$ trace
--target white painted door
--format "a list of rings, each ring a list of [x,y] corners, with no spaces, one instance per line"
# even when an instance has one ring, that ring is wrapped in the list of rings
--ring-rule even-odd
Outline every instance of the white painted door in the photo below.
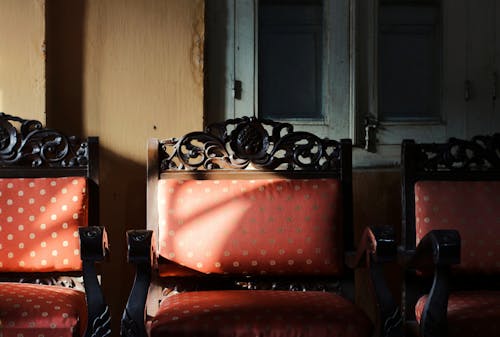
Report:
[[[500,59],[500,3],[495,0],[448,0],[436,1],[435,37],[430,36],[430,29],[421,28],[431,21],[431,13],[423,11],[418,5],[401,15],[394,9],[384,12],[381,8],[385,2],[380,0],[378,8],[378,45],[378,60],[372,63],[378,67],[374,102],[372,108],[379,123],[376,133],[378,152],[401,143],[402,138],[413,138],[418,141],[435,142],[443,141],[449,137],[469,138],[478,134],[487,134],[500,131],[500,110],[498,106],[498,79]],[[436,57],[440,60],[429,67],[430,62],[424,63],[426,58]],[[424,111],[430,106],[435,111],[434,115]],[[396,112],[392,117],[390,108],[395,108]],[[398,120],[398,108],[401,116],[408,116]],[[416,23],[422,23],[411,27],[412,20]],[[438,74],[431,78],[425,74]],[[395,27],[383,27],[392,23]],[[426,67],[433,71],[426,73]],[[390,70],[384,72],[384,66]],[[434,47],[432,41],[438,42]],[[405,20],[407,24],[399,24]]]
[[[225,48],[225,60],[218,65],[216,59],[209,60],[209,65],[219,73],[208,78],[217,78],[223,70],[226,75],[224,99],[220,99],[220,88],[208,88],[209,111],[223,110],[225,118],[248,116],[266,117],[293,124],[295,129],[313,132],[321,137],[342,138],[352,138],[354,130],[354,78],[353,74],[351,20],[351,0],[318,0],[309,2],[321,5],[319,24],[308,25],[316,14],[311,12],[308,17],[300,17],[291,25],[284,24],[281,17],[271,19],[273,22],[259,20],[260,6],[268,3],[284,12],[283,16],[293,19],[294,14],[286,9],[287,4],[293,6],[293,1],[225,0],[224,5],[218,0],[213,0],[209,5],[210,16],[220,19],[224,13],[225,30],[218,30],[224,35],[226,43],[218,52]],[[303,51],[308,45],[312,53],[322,53],[312,57]],[[289,110],[287,114],[275,115],[279,109]],[[270,105],[278,107],[273,113],[268,113]],[[259,89],[259,83],[266,85],[271,90]],[[279,96],[281,88],[288,92],[283,96]],[[259,24],[265,31],[259,37]],[[300,111],[293,111],[299,104],[303,104]],[[259,54],[259,48],[268,48],[265,52]],[[314,76],[308,78],[308,71],[314,72]],[[310,114],[303,114],[304,110],[309,110]],[[295,1],[295,5],[305,5]],[[303,100],[298,97],[301,92]],[[319,43],[322,48],[316,49]]]

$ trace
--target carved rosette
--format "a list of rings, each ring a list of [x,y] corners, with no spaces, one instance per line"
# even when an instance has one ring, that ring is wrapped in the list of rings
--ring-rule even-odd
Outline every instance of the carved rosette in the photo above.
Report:
[[[418,144],[418,157],[416,160],[418,166],[417,169],[421,171],[452,170],[500,170],[500,132],[489,136],[476,136],[469,140],[463,140],[455,138],[450,138],[448,142],[443,144]]]
[[[311,133],[305,132],[294,132],[292,124],[276,122],[254,118],[244,117],[208,126],[204,132],[196,132],[190,133],[179,139],[174,138],[161,141],[160,148],[160,160],[161,170],[245,169],[253,166],[260,169],[279,170],[335,170],[340,168],[340,143],[334,140],[322,139]]]
[[[40,122],[35,120],[28,120],[2,113],[0,113],[0,165],[5,167],[10,166],[25,165],[28,163],[33,167],[84,167],[88,165],[88,147],[86,142],[82,142],[73,137],[69,137],[62,134],[55,130],[44,128]],[[16,128],[15,123],[20,125]]]

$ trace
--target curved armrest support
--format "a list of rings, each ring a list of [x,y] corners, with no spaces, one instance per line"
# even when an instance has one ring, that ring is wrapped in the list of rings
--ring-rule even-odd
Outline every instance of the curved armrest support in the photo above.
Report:
[[[150,264],[152,267],[156,262],[156,258],[155,239],[154,234],[152,230],[130,230],[126,232],[127,238],[127,242],[128,246],[127,259],[129,263],[138,264]]]
[[[434,269],[434,275],[433,284],[424,308],[420,325],[422,336],[447,336],[447,312],[449,292],[449,281],[451,265],[460,263],[460,236],[458,231],[454,230],[433,230],[426,235],[420,242],[416,249],[414,256],[409,260],[409,266],[420,268],[427,268],[431,265]]]
[[[357,268],[363,265],[369,266],[372,261],[380,263],[394,261],[397,255],[397,251],[393,228],[389,226],[373,226],[371,227],[366,227],[364,230],[355,254],[347,256],[346,263],[350,268]]]
[[[151,274],[152,268],[156,263],[155,244],[153,231],[149,230],[131,230],[127,232],[128,254],[128,262],[136,265],[136,274],[133,286],[130,293],[121,321],[121,337],[148,337],[145,325],[145,308],[148,290],[151,280]]]
[[[432,230],[424,236],[416,248],[415,254],[412,257],[409,262],[409,266],[419,268],[424,267],[449,266],[460,263],[460,253],[461,245],[459,232],[456,230]]]
[[[389,226],[374,226],[370,227],[366,227],[363,233],[356,253],[350,256],[346,260],[346,264],[353,269],[364,265],[368,268],[370,277],[371,289],[376,301],[377,308],[375,325],[376,327],[376,335],[391,337],[402,336],[402,316],[399,307],[395,302],[391,293],[387,285],[383,270],[383,265],[388,262],[396,260],[397,254],[397,250],[393,228]]]
[[[90,226],[86,227],[79,227],[79,233],[81,249],[81,259],[84,261],[91,261],[95,262],[104,260],[109,250],[108,240],[106,231],[104,227],[100,226]]]
[[[111,335],[111,320],[108,306],[104,298],[97,274],[95,262],[103,261],[108,252],[108,245],[107,234],[105,228],[100,226],[79,227],[80,246],[80,250],[82,262],[84,284],[88,310],[88,322],[85,337],[103,337]]]

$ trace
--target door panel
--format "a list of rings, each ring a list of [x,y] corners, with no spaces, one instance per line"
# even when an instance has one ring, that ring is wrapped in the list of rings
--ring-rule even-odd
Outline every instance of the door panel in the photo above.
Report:
[[[492,132],[492,124],[494,108],[493,101],[493,92],[494,52],[497,41],[495,41],[494,18],[495,13],[494,8],[495,0],[473,1],[469,0],[466,10],[467,21],[467,31],[466,40],[468,44],[467,49],[467,67],[466,74],[471,86],[471,98],[466,102],[467,110],[467,115],[466,119],[467,131],[465,137],[469,138],[477,134]],[[497,130],[500,125],[497,124]]]

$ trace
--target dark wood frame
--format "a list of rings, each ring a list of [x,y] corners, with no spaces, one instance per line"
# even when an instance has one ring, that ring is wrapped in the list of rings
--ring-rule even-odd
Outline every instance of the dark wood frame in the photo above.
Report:
[[[436,230],[429,232],[416,247],[415,193],[414,188],[416,182],[424,180],[446,181],[485,181],[500,180],[500,132],[490,136],[475,136],[469,141],[451,137],[447,143],[417,143],[413,140],[404,140],[402,144],[402,205],[403,209],[402,228],[402,243],[399,256],[405,270],[403,289],[403,309],[406,332],[423,336],[447,336],[447,308],[449,292],[455,289],[469,289],[475,287],[482,289],[493,288],[493,279],[483,275],[479,280],[473,276],[462,275],[451,280],[451,266],[460,263],[460,236],[457,230]],[[430,293],[424,309],[420,326],[416,323],[414,309],[417,300],[425,293]],[[432,277],[426,278],[417,275],[416,269],[431,271]]]
[[[147,229],[127,231],[128,260],[137,267],[136,277],[122,319],[121,336],[147,337],[145,320],[155,315],[164,285],[187,280],[170,277],[166,282],[155,274],[156,264],[163,261],[156,257],[157,246],[154,241],[158,224],[156,197],[158,180],[168,178],[217,179],[225,178],[242,179],[254,179],[259,177],[322,178],[326,177],[337,178],[341,182],[343,197],[343,229],[345,250],[352,253],[346,255],[346,264],[351,267],[370,266],[374,293],[378,306],[376,327],[377,335],[386,336],[398,336],[400,319],[399,311],[386,287],[382,274],[382,263],[395,256],[396,247],[391,230],[366,230],[356,252],[354,252],[352,217],[352,144],[347,138],[339,141],[320,138],[308,132],[296,132],[290,124],[252,118],[239,118],[208,126],[204,132],[191,132],[179,139],[175,138],[160,141],[156,139],[149,140],[148,153]],[[342,279],[311,277],[273,277],[273,288],[318,289],[330,290],[330,287],[353,299],[353,273],[350,269]],[[248,288],[266,287],[272,278],[254,275],[250,278],[236,277],[225,275],[203,275],[203,283],[200,276],[193,276],[194,281],[184,286],[190,289],[233,287],[239,281],[244,281]]]
[[[41,122],[0,113],[0,177],[9,178],[67,177],[71,176],[86,177],[88,182],[88,227],[83,227],[79,229],[81,249],[82,271],[69,273],[3,273],[0,279],[14,281],[65,285],[71,287],[75,286],[75,280],[71,279],[71,283],[57,281],[63,276],[83,276],[83,280],[88,310],[88,325],[85,333],[85,337],[95,336],[102,337],[110,335],[110,314],[99,283],[97,270],[95,264],[105,258],[108,248],[106,230],[99,225],[99,143],[97,137],[90,137],[86,139],[80,139],[74,136],[68,136],[56,130],[44,127]]]

